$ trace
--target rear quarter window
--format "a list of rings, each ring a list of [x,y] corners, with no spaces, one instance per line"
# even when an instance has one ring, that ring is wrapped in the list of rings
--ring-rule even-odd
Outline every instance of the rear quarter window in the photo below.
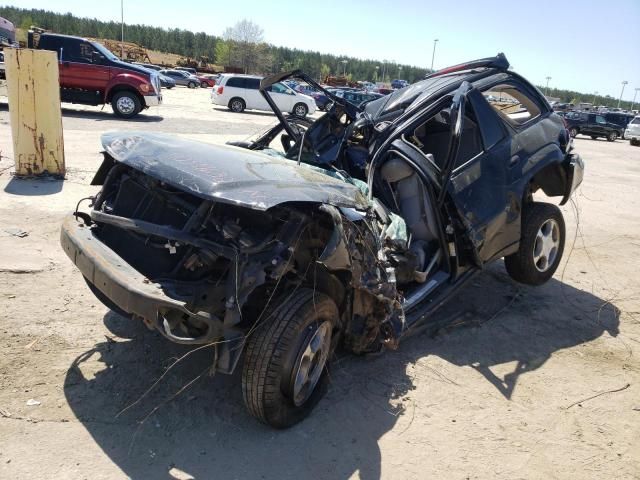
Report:
[[[241,77],[231,77],[227,82],[227,86],[230,87],[244,88],[245,86],[245,78]]]

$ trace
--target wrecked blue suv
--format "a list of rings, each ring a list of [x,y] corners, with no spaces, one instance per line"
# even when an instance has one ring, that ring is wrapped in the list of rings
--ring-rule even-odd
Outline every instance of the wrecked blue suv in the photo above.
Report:
[[[279,119],[279,124],[252,140],[219,147],[152,133],[130,132],[103,135],[104,160],[92,183],[103,186],[86,211],[78,210],[62,224],[61,244],[100,300],[121,314],[141,320],[173,342],[206,346],[213,350],[214,369],[231,374],[242,356],[242,388],[247,409],[260,420],[276,428],[288,427],[305,417],[324,394],[329,381],[327,370],[335,348],[362,354],[397,348],[400,340],[418,326],[438,322],[437,307],[490,262],[503,258],[508,273],[518,282],[539,286],[551,277],[559,265],[565,242],[565,223],[558,207],[533,200],[539,189],[566,202],[583,177],[583,160],[571,151],[571,137],[538,89],[511,70],[503,54],[441,70],[410,86],[359,107],[331,94],[299,70],[262,79],[260,91]],[[316,121],[283,115],[269,95],[269,85],[296,76],[329,96],[334,105]],[[497,103],[488,102],[489,91],[501,94]]]

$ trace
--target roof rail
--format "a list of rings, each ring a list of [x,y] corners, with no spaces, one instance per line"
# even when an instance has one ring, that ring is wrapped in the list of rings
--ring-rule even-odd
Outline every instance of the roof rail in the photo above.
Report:
[[[429,74],[424,77],[426,79],[451,73],[478,68],[494,68],[500,70],[507,70],[510,65],[504,53],[500,53],[493,57],[489,57],[472,61],[459,64],[439,70]]]

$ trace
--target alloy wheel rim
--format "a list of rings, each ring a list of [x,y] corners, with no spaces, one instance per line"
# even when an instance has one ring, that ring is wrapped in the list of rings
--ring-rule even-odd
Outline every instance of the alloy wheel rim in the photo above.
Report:
[[[539,272],[543,273],[549,270],[554,264],[557,257],[560,244],[560,230],[557,221],[553,219],[549,219],[542,224],[538,231],[534,242],[533,255],[534,265]]]
[[[296,107],[296,114],[299,116],[303,116],[306,114],[306,110],[304,106],[300,105]]]
[[[241,103],[238,101],[234,101],[232,104],[232,109],[237,112],[241,110]]]
[[[323,321],[318,327],[311,337],[308,340],[296,362],[296,366],[293,378],[293,401],[296,406],[300,406],[308,400],[315,388],[320,378],[325,367],[329,352],[331,343],[331,324],[327,321]]]
[[[128,97],[122,97],[117,100],[117,106],[119,111],[124,114],[129,114],[133,112],[135,108],[135,105],[132,99]]]

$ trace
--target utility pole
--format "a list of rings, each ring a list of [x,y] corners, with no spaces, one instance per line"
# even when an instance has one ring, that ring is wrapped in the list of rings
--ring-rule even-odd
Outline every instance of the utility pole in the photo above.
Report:
[[[124,16],[123,1],[125,0],[121,0],[121,59],[124,59]]]
[[[434,69],[434,61],[435,55],[436,45],[439,40],[438,39],[434,39],[434,43],[432,56],[431,69],[432,73]]]
[[[626,81],[622,81],[622,88],[620,96],[618,102],[617,107],[620,108],[621,101],[622,97],[625,87],[628,83],[628,81],[624,80]]]
[[[595,105],[596,100],[596,96],[597,96],[599,92],[597,91],[595,91],[594,94],[592,104]]]
[[[630,110],[634,110],[633,109],[636,99],[636,97],[638,93],[639,90],[640,92],[640,88],[635,88],[635,91],[632,103]]]
[[[546,78],[547,83],[546,81],[545,94],[545,96],[548,96],[548,90],[549,82],[552,77],[548,76]]]
[[[343,65],[343,77],[346,77],[346,64],[349,62],[346,60],[342,60],[341,62]]]

